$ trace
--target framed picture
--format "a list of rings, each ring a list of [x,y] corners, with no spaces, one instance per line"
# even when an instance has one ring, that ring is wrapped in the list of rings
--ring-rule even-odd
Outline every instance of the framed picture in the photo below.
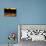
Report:
[[[23,40],[27,40],[36,41],[46,41],[46,25],[38,25],[34,24],[36,25],[31,24],[33,25],[29,24],[22,24],[18,25],[18,34],[20,34],[19,37],[20,40],[19,41]]]
[[[16,16],[16,8],[4,8],[4,16]]]

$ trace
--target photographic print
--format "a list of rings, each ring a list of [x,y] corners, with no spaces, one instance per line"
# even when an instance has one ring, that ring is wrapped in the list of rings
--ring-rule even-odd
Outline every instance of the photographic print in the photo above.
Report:
[[[4,8],[4,16],[16,16],[16,8]]]
[[[46,41],[46,25],[28,25],[24,24],[26,25],[20,25],[20,40],[26,39],[25,40],[38,41]]]

